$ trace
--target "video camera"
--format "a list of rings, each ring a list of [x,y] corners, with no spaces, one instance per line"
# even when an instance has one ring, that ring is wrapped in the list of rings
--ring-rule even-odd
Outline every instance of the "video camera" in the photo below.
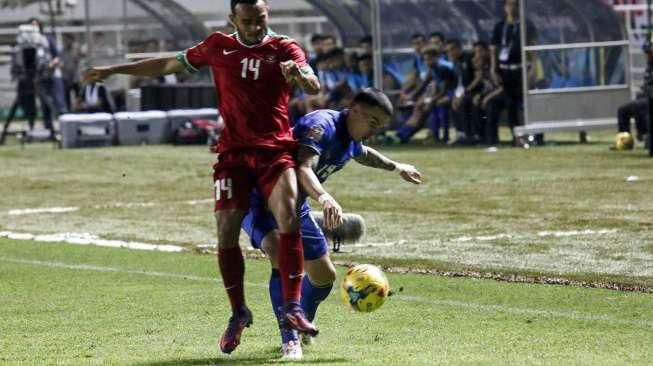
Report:
[[[38,27],[30,24],[24,24],[19,26],[18,33],[16,39],[16,45],[17,49],[16,60],[17,65],[23,69],[26,75],[35,75],[36,73],[45,61],[41,62],[45,55],[43,36],[39,31]]]

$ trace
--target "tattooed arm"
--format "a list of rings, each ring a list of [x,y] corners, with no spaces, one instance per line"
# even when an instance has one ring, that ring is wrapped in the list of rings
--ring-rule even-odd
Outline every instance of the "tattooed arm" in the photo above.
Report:
[[[414,184],[421,184],[421,174],[414,166],[393,161],[374,149],[367,146],[363,146],[363,152],[361,155],[354,158],[358,163],[369,167],[391,171],[398,171],[403,179]]]

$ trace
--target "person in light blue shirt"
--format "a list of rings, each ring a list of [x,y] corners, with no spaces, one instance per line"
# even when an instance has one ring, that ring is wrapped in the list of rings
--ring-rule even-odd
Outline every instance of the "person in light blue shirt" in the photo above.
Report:
[[[352,159],[365,166],[397,172],[406,181],[416,184],[421,183],[421,175],[412,165],[404,164],[391,160],[372,148],[364,145],[362,141],[388,126],[393,112],[393,107],[386,95],[374,88],[366,88],[355,95],[349,108],[342,111],[328,110],[317,110],[301,118],[292,130],[299,143],[297,157],[299,182],[301,187],[299,216],[303,243],[306,274],[303,279],[301,304],[308,317],[313,321],[319,304],[329,295],[336,277],[335,268],[328,255],[328,243],[322,230],[310,214],[310,208],[306,199],[310,197],[321,204],[325,227],[332,230],[342,222],[342,207],[321,185],[331,175],[340,170]],[[252,195],[250,209],[243,221],[242,228],[250,236],[252,245],[264,251],[271,260],[272,270],[269,286],[272,305],[277,319],[281,319],[280,309],[282,305],[281,288],[277,260],[277,225],[259,193],[255,191]],[[279,321],[284,356],[292,353],[294,358],[301,358],[301,349],[297,333],[288,329],[283,322]]]

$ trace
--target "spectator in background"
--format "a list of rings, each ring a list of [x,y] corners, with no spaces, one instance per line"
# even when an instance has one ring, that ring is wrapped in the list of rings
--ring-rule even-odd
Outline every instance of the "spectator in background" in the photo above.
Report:
[[[67,109],[72,110],[73,97],[79,95],[81,87],[80,82],[80,64],[82,56],[80,46],[71,35],[66,35],[64,38],[64,46],[60,56],[62,64],[62,71],[64,86],[64,95]]]
[[[358,57],[356,70],[352,71],[348,74],[347,81],[349,87],[352,93],[356,93],[365,88],[372,87],[374,78],[373,71],[373,64],[372,55],[368,53],[364,53]]]
[[[521,41],[520,32],[521,22],[519,16],[519,0],[504,0],[504,9],[505,17],[495,25],[492,35],[492,41],[490,46],[491,68],[491,73],[494,83],[502,85],[503,93],[488,105],[488,143],[492,145],[498,144],[499,140],[498,133],[499,120],[503,109],[507,110],[509,124],[511,131],[520,124],[519,113],[523,105],[523,79],[522,75],[523,61],[521,55]],[[535,37],[533,26],[527,23],[529,37]],[[543,137],[539,135],[537,139],[540,143]],[[513,143],[517,143],[514,136]]]
[[[373,40],[372,36],[369,35],[363,36],[359,42],[359,46],[361,50],[361,54],[367,54],[372,55],[374,51],[373,46]]]
[[[11,81],[16,83],[16,97],[11,107],[0,136],[0,144],[4,144],[5,139],[10,125],[19,107],[22,109],[24,115],[28,122],[29,130],[33,129],[36,116],[36,80],[38,76],[38,69],[48,62],[39,62],[39,54],[45,54],[36,50],[41,47],[47,47],[47,44],[37,31],[32,25],[21,25],[19,28],[15,46],[11,56],[11,65],[10,69]]]
[[[317,75],[322,88],[318,95],[312,96],[306,98],[306,113],[311,112],[315,110],[324,108],[337,109],[348,101],[346,99],[351,93],[347,81],[350,71],[345,68],[345,51],[341,48],[336,48],[325,54],[317,60],[318,68]]]
[[[631,132],[631,119],[635,118],[636,134],[636,139],[643,142],[644,136],[648,133],[648,123],[649,117],[648,98],[644,87],[648,87],[653,86],[653,50],[651,42],[646,42],[644,46],[644,51],[647,57],[647,65],[644,77],[644,83],[641,90],[634,101],[629,102],[621,106],[618,110],[618,132]]]
[[[438,49],[438,51],[444,56],[442,57],[446,57],[446,54],[444,54],[444,49],[446,44],[446,40],[444,34],[436,31],[437,32],[432,32],[429,36],[429,40],[428,44]]]
[[[344,60],[344,64],[345,68],[348,72],[356,72],[358,67],[358,53],[354,51],[350,51],[352,52],[345,52]]]
[[[478,41],[473,45],[471,61],[473,79],[466,89],[465,95],[471,99],[472,113],[471,129],[472,133],[472,143],[485,141],[485,131],[487,123],[487,117],[486,110],[487,102],[494,96],[490,95],[498,89],[501,93],[500,86],[493,84],[490,73],[488,44],[482,41]]]
[[[74,111],[78,113],[95,113],[97,112],[112,113],[116,112],[115,104],[111,94],[105,86],[104,84],[94,82],[90,82],[82,87],[74,102]]]
[[[316,33],[311,36],[310,42],[311,46],[311,51],[312,52],[308,53],[309,63],[313,70],[317,70],[318,66],[317,61],[324,53],[322,45],[323,39],[323,35]]]
[[[401,89],[404,81],[404,77],[396,64],[385,59],[383,61],[383,90],[396,90]],[[373,56],[374,52],[373,47],[373,40],[372,36],[368,35],[360,39],[359,44],[362,55],[369,55],[372,68],[374,64]],[[374,84],[374,80],[373,71],[371,72],[370,84]]]
[[[414,52],[413,54],[412,67],[411,71],[403,79],[399,97],[398,108],[404,116],[404,119],[408,118],[406,106],[412,106],[411,94],[414,90],[426,76],[428,72],[423,60],[422,48],[427,44],[426,42],[426,37],[420,33],[416,33],[411,36],[411,46]]]
[[[53,132],[53,112],[65,113],[65,99],[63,93],[63,80],[61,79],[60,60],[58,56],[58,52],[54,38],[43,33],[43,26],[38,18],[31,18],[28,22],[38,29],[39,34],[43,37],[47,46],[41,49],[46,53],[42,57],[48,59],[47,67],[40,72],[37,81],[37,93],[41,106],[45,127]]]
[[[479,136],[479,141],[489,145],[493,145],[487,138],[495,131],[486,131],[489,129],[487,119],[487,107],[493,100],[501,95],[503,91],[501,85],[494,82],[490,72],[489,59],[489,55],[487,51],[487,45],[481,44],[474,47],[475,52],[472,58],[472,62],[474,69],[474,79],[468,89],[472,89],[473,96],[472,100],[473,108],[473,125]]]
[[[67,113],[68,110],[65,95],[65,86],[63,78],[62,63],[56,43],[56,41],[52,35],[46,35],[43,30],[43,26],[38,18],[31,18],[30,23],[38,28],[40,33],[44,36],[47,41],[49,46],[48,49],[50,56],[49,68],[50,74],[47,83],[50,85],[46,86],[44,78],[43,88],[47,87],[49,90],[49,94],[52,99],[52,106],[47,106],[50,110],[47,114],[50,120],[53,108],[58,114]],[[43,110],[44,114],[46,114],[45,110]]]
[[[453,65],[454,96],[451,105],[452,115],[456,132],[456,139],[452,144],[472,144],[478,141],[478,133],[473,127],[472,108],[473,88],[476,87],[471,85],[474,80],[474,72],[470,55],[463,52],[462,45],[459,39],[451,39],[446,42],[446,52],[449,60]]]
[[[426,77],[407,97],[413,107],[412,113],[403,126],[398,129],[396,138],[388,137],[388,143],[407,143],[426,123],[431,117],[431,126],[432,138],[437,141],[448,141],[449,137],[448,129],[449,125],[449,108],[453,95],[453,64],[445,60],[437,47],[430,45],[422,50],[426,67],[429,71]],[[442,129],[442,135],[439,134]]]
[[[334,50],[338,47],[337,44],[336,38],[332,35],[323,35],[321,43],[322,51],[324,54],[328,54]]]

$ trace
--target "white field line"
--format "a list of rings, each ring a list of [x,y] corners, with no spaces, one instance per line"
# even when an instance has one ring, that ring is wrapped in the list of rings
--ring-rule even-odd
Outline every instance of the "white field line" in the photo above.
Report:
[[[597,236],[609,234],[615,234],[620,231],[617,229],[599,229],[595,230],[589,229],[583,230],[553,231],[541,231],[534,234],[539,237],[556,237],[589,236]],[[478,236],[472,237],[468,236],[464,236],[448,240],[448,242],[485,242],[503,239],[518,239],[529,238],[533,236],[533,234],[498,234],[496,235]],[[344,248],[352,247],[356,248],[375,247],[387,247],[408,244],[432,244],[442,242],[439,240],[400,240],[395,242],[391,241],[385,242],[377,242],[350,244],[345,244]]]
[[[588,229],[583,230],[551,231],[543,231],[537,232],[536,236],[541,237],[562,237],[585,236],[594,236],[617,233],[619,229],[600,229],[596,230]],[[52,214],[59,214],[77,211],[82,208],[73,206],[71,207],[56,207],[17,209],[8,210],[8,215],[20,215],[41,214],[45,213]],[[470,237],[472,236],[464,236],[447,240],[450,242],[483,242],[494,241],[502,239],[515,239],[532,237],[534,235],[522,234],[513,234],[506,233],[502,234]],[[354,248],[379,247],[388,247],[406,244],[430,244],[439,243],[439,240],[427,240],[415,241],[400,240],[395,242],[391,241],[387,242],[371,242],[351,244],[346,244],[345,247]],[[91,206],[96,209],[121,208],[139,208],[154,207],[160,205],[160,203],[150,202],[135,202],[131,203],[116,203]],[[204,199],[200,200],[181,201],[175,202],[190,205],[199,205],[212,203],[214,199]]]
[[[167,252],[181,252],[186,250],[184,247],[173,245],[152,244],[136,242],[129,242],[117,240],[110,240],[102,239],[93,234],[85,233],[62,233],[37,235],[26,233],[19,233],[7,231],[0,231],[0,238],[7,238],[17,240],[31,240],[39,242],[54,243],[64,242],[64,243],[80,245],[92,245],[105,247],[123,248],[141,250],[149,250]]]
[[[181,246],[153,244],[133,242],[127,242],[116,240],[106,240],[89,233],[61,233],[42,235],[37,235],[26,233],[19,233],[7,231],[0,231],[0,237],[5,237],[17,240],[32,240],[44,242],[62,242],[85,245],[91,244],[99,246],[124,248],[146,250],[155,250],[171,252],[182,251],[185,249]],[[614,229],[589,230],[551,231],[541,231],[536,234],[540,237],[559,237],[582,236],[594,236],[617,233],[620,230]],[[351,244],[346,244],[344,248],[359,248],[399,246],[407,244],[415,245],[434,244],[440,243],[440,240],[423,241],[425,240],[416,241],[400,240],[395,242],[371,242]],[[451,242],[490,241],[497,240],[503,238],[524,238],[529,236],[525,235],[500,234],[493,236],[461,237],[452,239]],[[215,248],[215,245],[197,245],[198,248],[206,249]]]
[[[83,264],[71,264],[56,262],[32,260],[18,259],[14,258],[0,257],[0,261],[17,264],[33,265],[44,266],[52,268],[58,268],[84,271],[107,272],[113,273],[130,274],[178,279],[195,281],[221,283],[223,282],[218,278],[206,277],[190,275],[151,271],[144,271],[130,270],[114,267],[108,267]],[[248,286],[269,288],[267,284],[263,285],[258,283],[244,282]]]
[[[50,207],[36,208],[14,209],[8,210],[6,214],[13,216],[40,214],[58,214],[79,211],[83,207],[73,206],[67,207]],[[91,208],[97,209],[120,208],[141,208],[154,207],[162,204],[161,203],[151,202],[141,202],[121,203],[115,203],[100,205],[95,205]],[[193,206],[194,205],[200,205],[214,202],[214,199],[205,199],[201,200],[195,200],[172,202],[175,203],[180,203]]]
[[[497,312],[531,316],[543,318],[562,318],[576,321],[599,322],[614,324],[649,327],[653,326],[653,321],[645,319],[637,320],[625,320],[602,314],[586,314],[578,312],[569,312],[554,310],[512,307],[503,305],[485,304],[452,300],[441,300],[423,297],[399,295],[394,296],[392,301],[400,301],[416,303],[421,303],[465,309],[483,312]],[[128,270],[116,267],[107,267],[84,264],[71,264],[59,262],[31,260],[5,257],[0,257],[0,261],[8,263],[43,266],[53,268],[58,268],[74,270],[102,272],[130,274],[148,276],[180,279],[194,281],[222,283],[217,278],[161,272]],[[246,282],[248,286],[267,288],[267,284]]]
[[[8,215],[15,216],[36,214],[49,213],[53,214],[58,213],[64,213],[77,211],[81,208],[77,207],[51,207],[47,208],[39,208],[17,209],[7,210]]]

